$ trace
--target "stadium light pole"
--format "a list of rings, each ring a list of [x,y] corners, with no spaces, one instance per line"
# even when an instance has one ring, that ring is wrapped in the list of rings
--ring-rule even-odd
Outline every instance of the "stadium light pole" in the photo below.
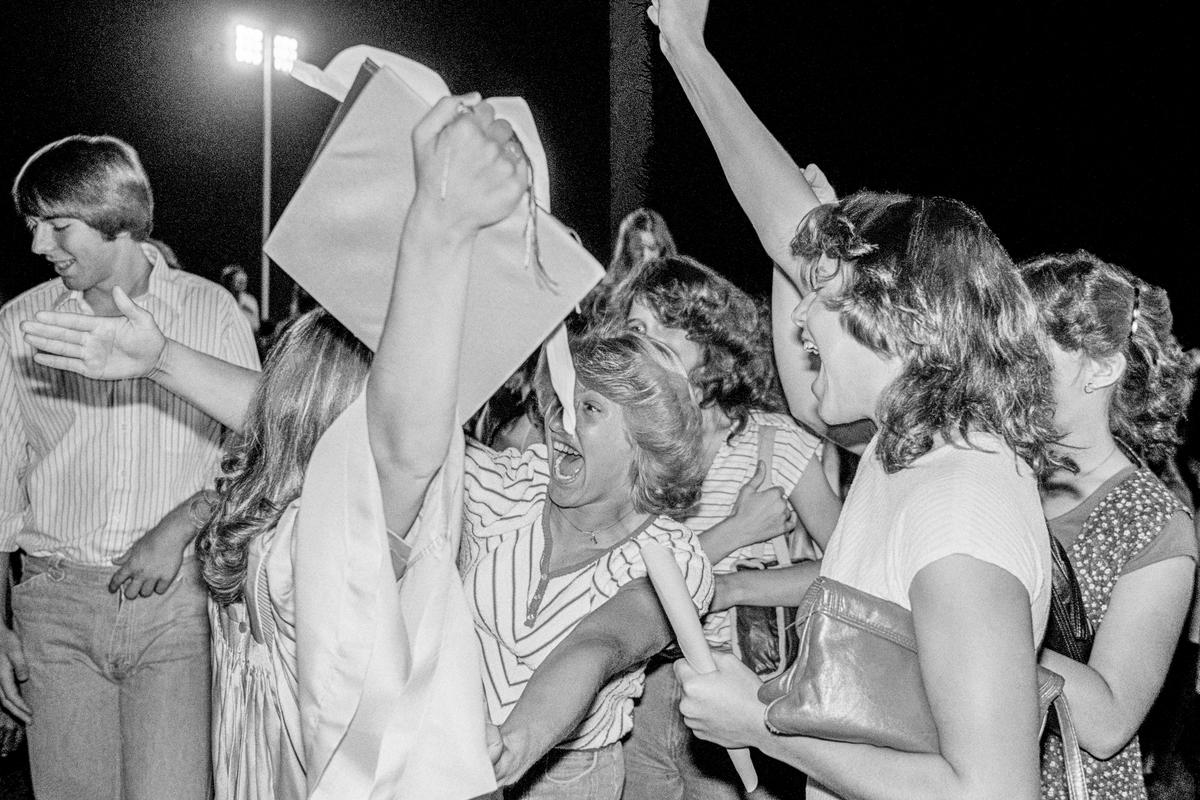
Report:
[[[235,28],[235,61],[255,65],[261,65],[263,93],[262,104],[263,125],[262,138],[263,163],[262,174],[262,201],[260,317],[265,320],[269,317],[270,301],[270,260],[264,249],[270,232],[271,218],[272,107],[272,68],[289,74],[298,56],[298,42],[295,38],[279,35],[272,36],[260,29],[238,24]]]

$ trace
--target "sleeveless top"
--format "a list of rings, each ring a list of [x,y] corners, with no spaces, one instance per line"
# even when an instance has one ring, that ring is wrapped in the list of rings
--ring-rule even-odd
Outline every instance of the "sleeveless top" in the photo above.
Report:
[[[1085,607],[1093,627],[1098,630],[1106,613],[1111,593],[1127,562],[1158,537],[1170,519],[1185,508],[1170,490],[1146,468],[1139,468],[1121,481],[1104,496],[1088,516],[1080,534],[1067,549],[1080,586]],[[1086,752],[1081,753],[1090,797],[1115,800],[1145,800],[1147,796],[1142,771],[1142,761],[1138,737],[1134,736],[1124,749],[1108,760],[1096,759]],[[1048,732],[1042,741],[1042,797],[1046,800],[1066,800],[1068,793],[1065,777],[1061,738]]]

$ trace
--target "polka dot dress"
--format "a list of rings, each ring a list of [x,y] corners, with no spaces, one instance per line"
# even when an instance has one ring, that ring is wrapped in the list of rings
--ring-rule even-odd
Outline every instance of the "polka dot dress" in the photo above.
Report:
[[[1126,563],[1156,537],[1170,518],[1183,507],[1170,490],[1147,469],[1138,470],[1115,486],[1100,502],[1086,520],[1083,531],[1071,546],[1069,555],[1082,591],[1085,608],[1094,628],[1098,629],[1107,610],[1110,595]],[[1089,794],[1095,800],[1144,800],[1147,796],[1143,778],[1140,748],[1136,735],[1124,749],[1110,759],[1101,762],[1083,751],[1082,756]],[[1045,736],[1042,749],[1042,798],[1064,800],[1069,797],[1065,778],[1062,743],[1058,736],[1052,733]]]

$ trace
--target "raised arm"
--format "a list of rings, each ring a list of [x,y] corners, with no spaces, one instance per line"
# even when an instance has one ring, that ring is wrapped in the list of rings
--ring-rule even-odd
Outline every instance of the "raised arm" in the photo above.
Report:
[[[806,467],[790,496],[790,502],[796,509],[806,531],[821,548],[825,549],[838,520],[842,506],[841,498],[830,483],[826,473],[824,460],[829,452],[836,459],[836,450],[827,443],[819,456],[815,455]]]
[[[113,299],[122,316],[108,317],[65,312],[39,311],[35,319],[21,322],[24,340],[39,351],[33,358],[37,363],[100,380],[116,380],[141,377],[149,378],[231,429],[240,430],[246,409],[259,381],[259,372],[193,349],[179,342],[165,337],[150,312],[140,307],[118,287],[113,289]]]
[[[802,169],[759,119],[704,44],[703,33],[709,0],[653,0],[648,14],[660,30],[660,46],[712,143],[730,187],[758,234],[761,244],[776,265],[772,283],[772,328],[774,345],[780,376],[792,415],[819,434],[828,435],[838,444],[859,453],[871,435],[858,430],[831,429],[818,417],[810,385],[818,372],[801,346],[790,314],[800,301],[798,266],[789,246],[800,221],[816,205],[837,201],[835,192],[820,169],[811,164]]]
[[[819,201],[802,170],[751,109],[727,75],[706,48],[703,34],[709,0],[653,0],[648,14],[660,31],[660,46],[711,141],[730,186],[755,229],[765,250],[776,263],[788,268],[793,262],[790,246],[797,224]]]
[[[495,120],[492,108],[474,95],[442,98],[412,132],[417,189],[405,223],[387,317],[366,390],[368,425],[371,447],[382,486],[385,516],[390,531],[403,537],[415,520],[427,487],[444,462],[457,420],[458,376],[471,253],[479,230],[506,218],[526,189],[527,166],[507,122]]]

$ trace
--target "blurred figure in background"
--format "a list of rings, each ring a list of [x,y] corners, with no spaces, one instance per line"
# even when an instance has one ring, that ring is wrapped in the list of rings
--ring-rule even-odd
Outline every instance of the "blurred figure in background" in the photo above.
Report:
[[[645,208],[638,208],[623,219],[618,231],[605,282],[617,284],[636,266],[656,258],[677,255],[676,245],[664,219],[658,212]]]
[[[581,319],[576,321],[585,323],[601,318],[612,294],[634,268],[648,261],[661,257],[674,256],[678,253],[675,242],[664,219],[658,212],[645,208],[638,208],[624,217],[617,232],[613,253],[604,278],[580,304]]]
[[[261,318],[259,305],[255,297],[247,291],[248,283],[248,276],[244,269],[238,264],[230,264],[221,269],[221,283],[235,298],[239,307],[249,321],[252,332],[257,335],[261,326]]]

